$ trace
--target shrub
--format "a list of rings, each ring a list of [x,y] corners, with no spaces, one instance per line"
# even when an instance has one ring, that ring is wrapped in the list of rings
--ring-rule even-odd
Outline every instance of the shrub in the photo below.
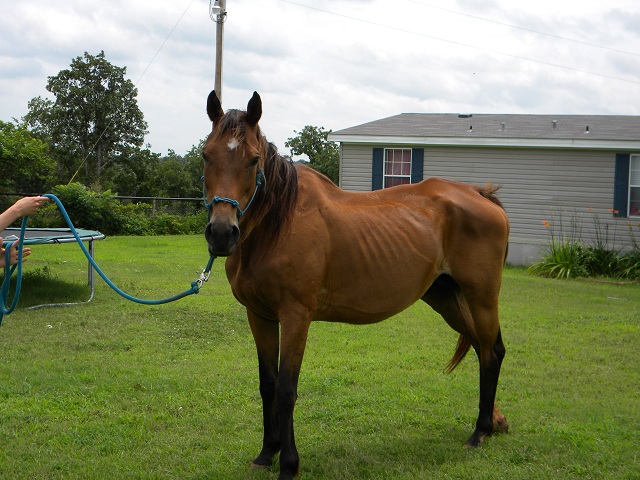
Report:
[[[202,209],[195,214],[170,214],[163,210],[154,212],[152,205],[145,203],[122,203],[109,191],[99,194],[89,190],[79,183],[60,185],[53,188],[52,192],[60,199],[75,227],[98,230],[107,235],[169,235],[198,234],[202,233],[207,220],[206,210]],[[56,205],[52,203],[29,219],[29,227],[55,228],[67,226]]]
[[[119,219],[119,226],[117,234],[122,235],[128,235],[137,236],[150,235],[154,233],[151,227],[150,221],[148,217],[152,209],[151,205],[145,203],[131,204],[123,204],[119,202],[115,205],[115,213]]]
[[[619,266],[622,278],[637,280],[640,280],[640,249],[636,248],[623,255],[620,259],[620,266]]]
[[[542,256],[541,260],[532,264],[529,268],[529,272],[555,278],[590,277],[603,277],[627,279],[640,279],[640,249],[636,240],[634,226],[628,223],[632,250],[623,254],[620,250],[615,248],[616,230],[617,223],[613,224],[612,233],[608,224],[601,221],[600,217],[587,209],[588,213],[592,215],[594,231],[593,244],[585,244],[581,238],[582,228],[582,216],[575,212],[571,216],[568,231],[565,231],[561,211],[553,221],[544,220],[543,224],[549,232],[550,240]],[[613,247],[608,247],[611,239]]]
[[[610,250],[598,245],[587,246],[583,250],[583,257],[582,261],[588,276],[620,277],[620,258],[618,250]]]
[[[208,222],[208,213],[204,208],[202,211],[196,214],[184,217],[184,234],[203,234],[205,227]]]
[[[580,242],[560,240],[553,240],[549,245],[543,256],[542,260],[533,264],[529,267],[529,271],[533,273],[554,278],[571,278],[585,276],[588,272],[584,264],[584,250]]]
[[[99,230],[106,234],[116,234],[120,229],[120,218],[117,214],[116,208],[117,202],[112,193],[108,191],[102,194],[98,194],[89,190],[79,183],[74,183],[67,185],[58,185],[52,189],[52,193],[58,197],[64,206],[73,224],[82,228]]]

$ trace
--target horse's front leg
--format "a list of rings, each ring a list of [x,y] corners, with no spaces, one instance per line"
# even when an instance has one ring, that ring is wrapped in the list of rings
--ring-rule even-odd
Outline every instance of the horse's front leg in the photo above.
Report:
[[[251,468],[272,467],[274,455],[280,450],[280,436],[276,410],[276,385],[278,373],[279,338],[279,326],[278,322],[261,318],[247,310],[250,325],[257,349],[259,368],[260,391],[263,408],[263,443],[261,452],[253,461]]]
[[[294,315],[281,319],[281,351],[276,394],[276,408],[280,432],[280,469],[279,480],[290,480],[298,473],[299,465],[299,457],[295,442],[293,422],[293,414],[297,396],[297,387],[310,321],[310,315]]]

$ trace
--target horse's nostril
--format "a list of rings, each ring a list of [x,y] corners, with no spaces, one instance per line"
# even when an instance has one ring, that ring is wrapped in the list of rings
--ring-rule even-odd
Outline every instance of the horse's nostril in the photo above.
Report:
[[[240,233],[239,227],[237,225],[233,225],[231,229],[230,237],[229,239],[231,244],[235,244],[238,241]]]
[[[208,242],[211,242],[213,240],[214,234],[214,229],[212,224],[210,223],[208,223],[205,229],[205,238],[206,238]]]

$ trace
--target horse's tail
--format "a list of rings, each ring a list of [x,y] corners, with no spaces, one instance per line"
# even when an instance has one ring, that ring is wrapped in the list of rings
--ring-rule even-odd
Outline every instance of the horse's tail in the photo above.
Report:
[[[481,196],[482,196],[498,206],[503,210],[505,210],[504,206],[496,194],[501,187],[488,183],[482,187],[478,187],[478,190]],[[509,246],[507,242],[504,259],[505,264],[508,256],[508,248]]]
[[[498,197],[497,194],[501,187],[488,183],[482,187],[478,187],[480,195],[481,195],[500,207],[504,210],[504,206]]]
[[[447,365],[445,370],[447,374],[452,373],[462,361],[465,357],[469,350],[472,345],[465,335],[460,335],[458,339],[456,350],[453,356]]]

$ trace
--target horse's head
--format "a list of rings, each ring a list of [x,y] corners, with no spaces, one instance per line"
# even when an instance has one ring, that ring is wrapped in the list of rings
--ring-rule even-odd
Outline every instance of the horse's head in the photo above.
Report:
[[[266,150],[266,141],[259,130],[258,123],[262,113],[261,97],[255,92],[248,104],[246,112],[230,109],[225,115],[218,97],[213,90],[207,100],[207,113],[213,124],[213,129],[205,143],[202,154],[204,159],[204,199],[209,211],[209,222],[205,230],[205,237],[209,245],[210,255],[227,256],[232,254],[240,238],[240,220],[257,195],[264,180],[263,172]]]

